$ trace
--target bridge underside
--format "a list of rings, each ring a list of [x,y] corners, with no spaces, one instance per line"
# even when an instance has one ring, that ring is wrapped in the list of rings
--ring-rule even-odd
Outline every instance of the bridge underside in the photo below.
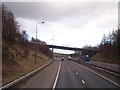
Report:
[[[96,49],[87,49],[79,48],[67,47],[63,46],[51,45],[47,45],[49,48],[58,49],[68,50],[79,51],[92,52],[90,51],[94,52],[98,52],[100,50]]]
[[[80,51],[85,49],[78,48],[68,47],[62,46],[50,45],[46,45],[50,48],[60,49],[67,50]]]

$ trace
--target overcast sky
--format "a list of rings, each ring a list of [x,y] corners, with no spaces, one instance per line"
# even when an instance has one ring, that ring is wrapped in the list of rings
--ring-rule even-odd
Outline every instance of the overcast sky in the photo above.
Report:
[[[29,35],[29,38],[34,37],[35,37],[36,23],[44,21],[45,22],[44,24],[40,23],[38,25],[38,29],[37,27],[38,33],[38,39],[39,39],[46,42],[47,44],[51,44],[67,46],[76,47],[82,48],[84,45],[90,45],[94,46],[100,43],[103,35],[104,34],[109,35],[107,34],[113,30],[113,29],[117,28],[118,24],[118,3],[116,2],[35,2],[8,2],[10,3],[4,2],[5,6],[7,6],[14,14],[16,18],[21,26],[21,29],[26,30]],[[54,41],[53,39],[54,37]]]

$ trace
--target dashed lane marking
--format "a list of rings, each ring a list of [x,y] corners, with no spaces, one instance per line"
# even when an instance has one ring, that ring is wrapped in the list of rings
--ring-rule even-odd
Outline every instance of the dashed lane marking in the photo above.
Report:
[[[76,72],[76,75],[80,74]]]
[[[81,80],[84,85],[85,83],[85,81],[83,80]]]

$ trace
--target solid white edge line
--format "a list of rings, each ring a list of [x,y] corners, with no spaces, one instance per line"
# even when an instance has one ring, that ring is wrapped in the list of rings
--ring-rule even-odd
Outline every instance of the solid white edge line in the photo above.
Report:
[[[120,85],[117,83],[103,76],[92,70],[82,65],[77,63],[77,64],[82,66],[82,67],[86,69],[99,76],[105,79],[119,87],[120,87]],[[74,61],[74,63],[75,63],[75,62]]]
[[[99,76],[105,79],[114,84],[115,84],[115,85],[120,87],[120,85],[113,81],[103,76],[92,70],[82,65],[81,66],[86,69]],[[79,65],[80,65],[80,64],[79,63]]]
[[[9,83],[8,84],[1,87],[0,86],[0,90],[6,88],[8,88],[13,85],[17,83],[25,78],[26,78],[31,75],[43,68],[53,62],[54,61],[50,61],[50,62],[42,66],[31,72],[15,80]]]
[[[53,83],[53,87],[52,90],[55,90],[58,79],[60,71],[61,66],[61,62],[60,61],[59,66],[57,73],[54,84]]]

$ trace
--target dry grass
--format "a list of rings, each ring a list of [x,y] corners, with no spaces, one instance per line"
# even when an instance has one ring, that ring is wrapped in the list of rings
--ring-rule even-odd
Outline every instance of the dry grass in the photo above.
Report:
[[[3,72],[3,76],[2,81],[3,85],[4,85],[22,76],[28,73],[33,70],[34,70],[39,67],[49,62],[50,61],[46,56],[39,52],[38,55],[37,59],[37,63],[35,65],[34,58],[34,54],[33,56],[34,52],[32,51],[30,51],[29,58],[28,59],[20,58],[19,59],[17,62],[18,63],[12,62],[10,63],[6,63],[2,65],[3,67],[2,66],[3,71],[1,72]]]
[[[2,63],[0,61],[0,86],[2,86]]]
[[[105,58],[102,54],[98,53],[96,54],[93,56],[92,56],[91,60],[103,62],[111,63],[114,64],[112,63],[116,64],[120,64],[120,61],[119,60],[115,60],[111,58],[112,59]]]

